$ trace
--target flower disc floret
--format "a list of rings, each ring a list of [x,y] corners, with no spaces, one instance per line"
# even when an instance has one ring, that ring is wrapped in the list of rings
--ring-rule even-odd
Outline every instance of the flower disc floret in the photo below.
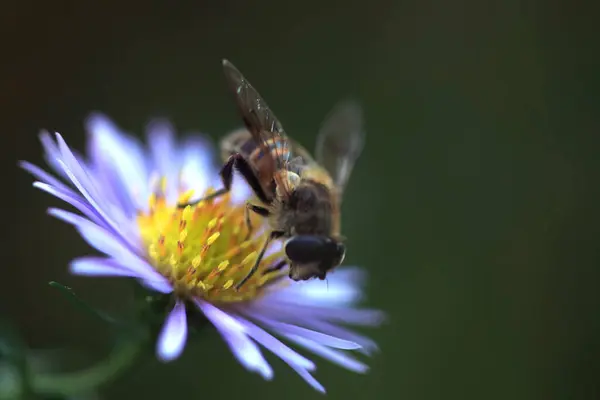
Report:
[[[168,204],[164,196],[152,194],[147,212],[140,213],[137,219],[142,238],[152,265],[172,283],[175,292],[181,297],[200,298],[213,302],[235,302],[251,300],[260,295],[264,288],[280,280],[282,272],[267,270],[278,258],[282,258],[282,251],[275,252],[262,259],[256,272],[240,289],[235,286],[246,276],[254,264],[266,239],[266,232],[259,234],[250,231],[245,215],[245,207],[232,204],[229,193],[216,200],[203,201],[195,205],[189,205],[182,208]],[[261,221],[252,215],[252,226],[260,226]],[[185,200],[189,194],[184,194],[179,200]]]

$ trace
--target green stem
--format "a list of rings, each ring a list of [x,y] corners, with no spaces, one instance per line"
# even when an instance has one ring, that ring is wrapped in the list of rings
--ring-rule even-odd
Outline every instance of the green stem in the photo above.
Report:
[[[84,370],[66,373],[31,373],[31,386],[34,392],[38,393],[60,395],[72,395],[84,393],[100,386],[115,378],[134,362],[141,351],[145,341],[141,340],[131,340],[122,342],[122,344],[116,346],[107,358],[92,366]]]

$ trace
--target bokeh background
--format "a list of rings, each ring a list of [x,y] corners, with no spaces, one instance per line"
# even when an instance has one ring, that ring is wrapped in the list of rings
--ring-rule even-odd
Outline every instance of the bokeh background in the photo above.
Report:
[[[319,122],[337,100],[348,95],[361,99],[366,111],[368,134],[366,150],[353,175],[344,205],[345,233],[349,238],[348,262],[369,268],[368,305],[388,311],[391,323],[370,332],[383,350],[369,362],[373,370],[361,377],[319,360],[317,377],[327,386],[330,399],[589,399],[598,397],[599,333],[599,211],[599,58],[592,11],[577,2],[505,1],[281,1],[205,0],[175,3],[134,0],[116,2],[7,2],[0,13],[0,105],[3,174],[0,309],[31,348],[48,349],[72,346],[84,365],[102,357],[109,347],[108,328],[73,307],[46,283],[55,279],[73,287],[85,300],[109,310],[119,310],[128,300],[128,285],[118,280],[93,280],[68,276],[65,268],[70,259],[90,251],[72,228],[45,215],[46,207],[59,203],[31,186],[32,179],[15,165],[20,158],[42,164],[37,134],[41,128],[60,132],[77,149],[84,150],[83,120],[90,111],[104,111],[126,130],[141,135],[149,118],[169,117],[181,132],[200,131],[216,138],[240,124],[222,76],[220,61],[224,56],[234,62],[262,93],[292,135],[312,149]],[[150,360],[99,393],[101,399],[221,398],[306,399],[319,397],[280,361],[275,360],[276,379],[269,383],[241,369],[217,335],[209,334],[169,366]]]

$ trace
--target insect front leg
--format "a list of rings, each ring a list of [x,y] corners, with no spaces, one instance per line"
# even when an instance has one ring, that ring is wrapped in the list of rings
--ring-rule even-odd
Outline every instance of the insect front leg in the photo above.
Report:
[[[241,155],[236,153],[230,156],[226,163],[224,164],[219,173],[224,187],[200,199],[185,203],[179,203],[178,206],[180,208],[185,208],[187,205],[192,206],[197,204],[203,201],[206,201],[220,196],[230,191],[232,183],[233,177],[233,170],[237,163],[242,159]]]
[[[273,266],[266,269],[265,268],[264,274],[266,274],[274,272],[281,270],[284,266],[288,264],[288,261],[286,260],[280,260],[278,263]]]
[[[254,205],[247,201],[246,204],[245,214],[245,218],[247,229],[247,234],[246,241],[250,237],[254,230],[251,219],[250,212],[251,211],[263,217],[267,217],[270,216],[270,211],[263,207]]]
[[[236,290],[239,290],[256,272],[262,259],[263,258],[267,248],[273,239],[277,239],[283,236],[283,232],[277,231],[272,231],[266,240],[253,266],[246,276],[236,285]]]
[[[260,200],[268,204],[270,199],[265,193],[253,169],[245,158],[240,153],[233,153],[225,163],[219,172],[224,187],[200,199],[185,203],[178,204],[178,208],[184,208],[189,205],[192,206],[204,201],[216,198],[229,192],[232,186],[233,176],[234,169],[240,172],[240,173]]]

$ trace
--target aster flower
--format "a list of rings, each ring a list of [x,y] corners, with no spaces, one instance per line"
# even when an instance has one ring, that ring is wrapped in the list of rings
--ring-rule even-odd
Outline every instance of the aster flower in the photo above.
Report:
[[[48,210],[51,215],[73,225],[85,240],[103,255],[77,258],[70,265],[70,271],[76,275],[93,276],[132,277],[152,291],[172,296],[174,306],[169,312],[158,336],[156,350],[159,359],[169,361],[179,357],[188,337],[187,316],[189,305],[195,306],[216,328],[238,361],[247,369],[259,373],[264,379],[271,379],[274,373],[257,344],[277,355],[315,389],[324,392],[324,387],[310,374],[316,368],[314,363],[279,340],[276,336],[352,371],[363,373],[369,368],[347,351],[353,350],[369,354],[378,348],[373,341],[349,329],[343,325],[376,326],[383,320],[381,311],[354,308],[362,293],[359,286],[365,278],[360,269],[340,268],[329,276],[328,282],[314,281],[292,284],[285,269],[272,271],[268,268],[284,259],[280,243],[272,243],[257,272],[239,291],[234,287],[245,275],[255,260],[267,233],[265,228],[249,236],[245,223],[243,202],[250,193],[240,176],[234,179],[234,191],[215,200],[178,210],[175,204],[204,196],[220,183],[209,143],[199,135],[177,144],[171,125],[163,121],[155,121],[148,126],[148,148],[120,130],[105,116],[96,113],[87,120],[89,139],[86,157],[73,153],[59,133],[53,137],[45,131],[40,135],[47,162],[56,175],[52,175],[27,161],[20,164],[37,179],[34,186],[55,196],[76,209],[77,213],[55,208]],[[256,216],[256,227],[264,222]]]

